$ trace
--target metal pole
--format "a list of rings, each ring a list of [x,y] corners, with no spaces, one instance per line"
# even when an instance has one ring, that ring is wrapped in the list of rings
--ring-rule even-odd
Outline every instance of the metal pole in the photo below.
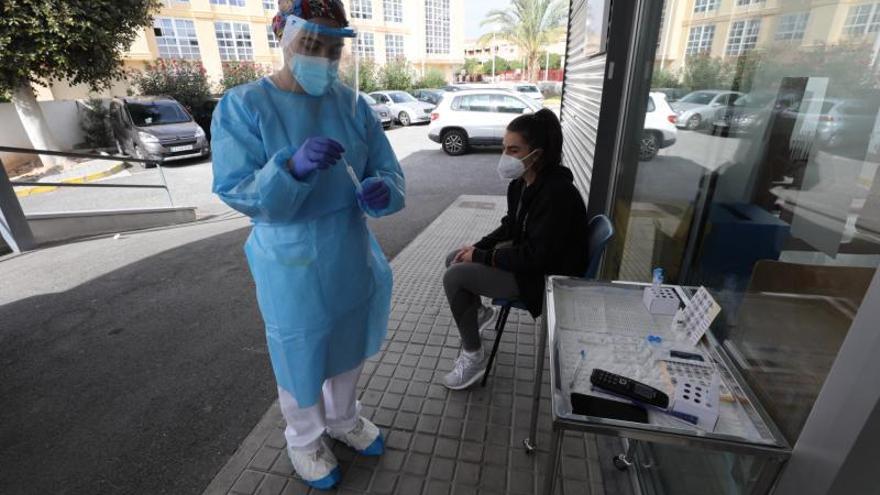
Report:
[[[549,82],[549,67],[550,55],[549,48],[546,53],[545,68],[545,76],[544,80]]]
[[[36,246],[32,232],[1,160],[0,161],[0,235],[13,252],[17,253],[34,249]]]
[[[492,43],[491,53],[492,59],[492,82],[495,83],[496,63],[496,59],[497,47],[495,38],[495,34],[493,32]]]
[[[169,200],[170,206],[174,207],[174,203],[169,189],[167,183],[161,163],[156,162],[156,166],[160,176],[163,185]]]

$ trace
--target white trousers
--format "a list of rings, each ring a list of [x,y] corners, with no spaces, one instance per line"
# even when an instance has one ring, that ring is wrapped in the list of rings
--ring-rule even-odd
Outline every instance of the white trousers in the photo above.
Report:
[[[321,399],[315,405],[305,408],[300,408],[292,394],[278,386],[280,407],[287,424],[285,435],[288,446],[295,450],[313,450],[318,448],[321,437],[326,429],[341,433],[348,432],[356,426],[360,408],[357,398],[357,383],[363,367],[363,363],[354,369],[325,380]]]

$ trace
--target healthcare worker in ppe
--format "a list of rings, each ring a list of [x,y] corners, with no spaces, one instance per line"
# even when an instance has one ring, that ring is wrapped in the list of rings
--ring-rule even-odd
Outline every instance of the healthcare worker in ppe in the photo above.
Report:
[[[357,34],[349,27],[341,0],[283,0],[272,24],[281,40],[286,66],[272,75],[228,91],[215,110],[212,125],[214,191],[228,205],[252,218],[253,227],[245,248],[265,326],[270,357],[287,426],[285,432],[290,459],[298,475],[313,488],[330,489],[341,480],[337,461],[324,439],[324,432],[364,455],[381,455],[385,447],[378,427],[360,415],[355,390],[365,359],[378,352],[386,334],[392,284],[392,272],[376,241],[368,229],[365,216],[380,217],[402,210],[404,203],[404,175],[379,122],[358,92],[340,81],[341,74],[357,73],[340,69],[340,63],[352,52],[347,45]]]

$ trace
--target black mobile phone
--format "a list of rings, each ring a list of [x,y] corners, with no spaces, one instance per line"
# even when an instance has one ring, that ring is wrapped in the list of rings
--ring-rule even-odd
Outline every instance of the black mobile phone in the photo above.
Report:
[[[637,405],[610,399],[573,392],[570,397],[574,414],[642,423],[648,423],[648,415],[646,409]]]

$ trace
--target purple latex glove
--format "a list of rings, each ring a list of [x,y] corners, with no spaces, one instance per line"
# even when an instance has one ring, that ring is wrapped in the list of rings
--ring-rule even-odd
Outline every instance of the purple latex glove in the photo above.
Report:
[[[292,162],[291,169],[294,176],[298,179],[302,179],[317,169],[326,169],[335,164],[341,157],[345,150],[341,144],[332,139],[324,137],[312,137],[306,139],[292,158]]]
[[[386,183],[381,178],[375,177],[369,177],[362,182],[362,192],[358,193],[358,198],[362,205],[371,210],[376,211],[380,211],[388,207],[390,203],[390,190]]]

